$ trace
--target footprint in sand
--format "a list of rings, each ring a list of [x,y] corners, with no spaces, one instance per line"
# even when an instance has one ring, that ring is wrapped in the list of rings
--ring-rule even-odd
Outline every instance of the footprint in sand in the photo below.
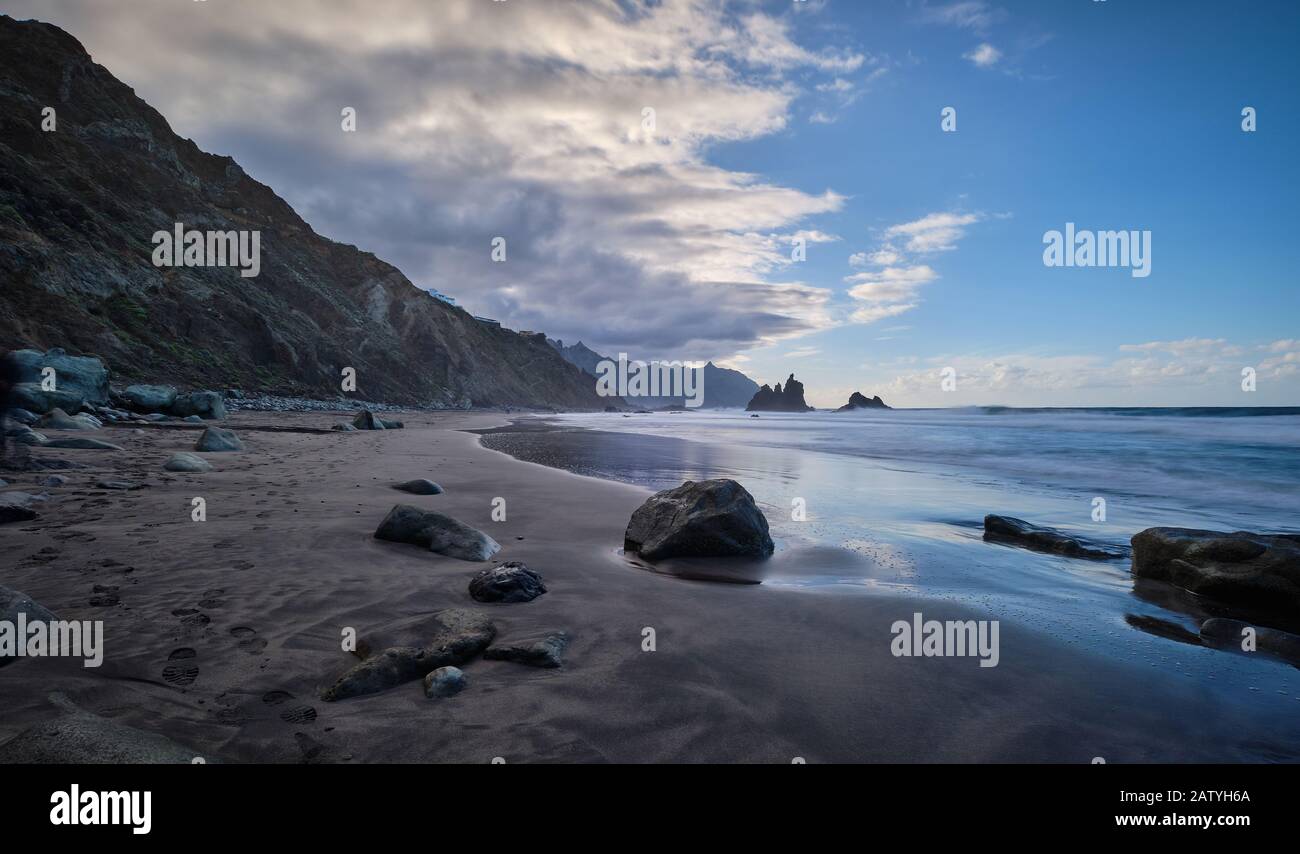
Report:
[[[120,603],[119,586],[107,586],[98,584],[92,587],[92,595],[87,604],[97,607],[107,607],[116,605]]]
[[[220,597],[225,593],[224,589],[212,589],[203,592],[204,598],[197,603],[200,608],[211,609],[215,609],[223,607],[226,603]]]
[[[299,724],[313,722],[317,717],[317,713],[314,707],[302,704],[293,704],[279,712],[280,719],[287,723]],[[262,701],[269,706],[278,706],[283,705],[294,699],[294,695],[288,692],[279,690],[274,690],[263,694]]]
[[[251,654],[259,654],[267,645],[267,640],[258,637],[257,631],[249,627],[239,626],[230,630],[231,635],[238,639],[238,647]]]
[[[182,625],[193,627],[201,627],[210,624],[210,618],[196,609],[190,608],[179,608],[172,611],[173,615],[181,618]]]
[[[169,662],[162,671],[162,679],[169,684],[179,687],[183,687],[193,684],[199,675],[199,669],[196,659],[197,652],[191,648],[177,648],[168,657]]]

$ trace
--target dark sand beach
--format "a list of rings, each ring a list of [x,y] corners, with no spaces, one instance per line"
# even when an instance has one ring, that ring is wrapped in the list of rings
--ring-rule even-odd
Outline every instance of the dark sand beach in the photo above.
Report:
[[[84,711],[169,738],[211,762],[715,762],[1027,762],[1294,761],[1300,720],[1270,707],[1231,703],[1178,672],[1110,660],[1004,619],[998,667],[980,668],[977,658],[894,658],[889,626],[922,610],[927,619],[987,619],[978,609],[876,591],[853,594],[688,580],[640,570],[619,553],[629,516],[650,493],[644,488],[570,474],[485,449],[470,431],[507,423],[499,413],[406,414],[404,430],[339,433],[294,431],[338,424],[341,414],[239,412],[226,423],[244,439],[246,452],[208,455],[213,472],[179,475],[161,470],[171,453],[190,450],[201,427],[105,427],[97,436],[126,448],[123,452],[35,449],[36,456],[84,462],[62,487],[36,487],[44,472],[4,473],[10,489],[49,493],[36,521],[0,526],[5,585],[23,591],[65,619],[104,620],[104,666],[84,669],[79,659],[25,659],[0,669],[0,743],[59,714],[51,695],[59,691]],[[356,660],[340,647],[348,626],[363,637],[446,608],[472,608],[490,616],[502,643],[559,630],[572,636],[563,668],[548,670],[477,658],[464,666],[470,686],[452,699],[427,700],[418,680],[369,696],[324,703],[318,692]],[[524,604],[480,604],[466,593],[470,577],[483,566],[372,538],[377,524],[399,502],[442,511],[487,532],[503,546],[496,560],[521,560],[543,574],[549,593]],[[771,563],[792,568],[868,559],[843,550],[795,546],[779,549]],[[415,476],[437,480],[445,494],[413,497],[390,487]],[[120,492],[93,488],[105,477],[143,483],[144,489]],[[191,522],[191,499],[206,499],[207,522]],[[506,499],[506,520],[491,520],[496,497]],[[654,629],[655,651],[642,651],[645,628]]]

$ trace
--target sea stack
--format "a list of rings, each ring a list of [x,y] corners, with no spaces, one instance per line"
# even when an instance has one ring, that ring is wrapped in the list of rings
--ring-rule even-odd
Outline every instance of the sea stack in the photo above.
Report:
[[[783,387],[779,382],[774,389],[765,384],[755,393],[746,407],[746,411],[805,412],[813,410],[811,406],[807,405],[804,398],[804,386],[791,374]]]

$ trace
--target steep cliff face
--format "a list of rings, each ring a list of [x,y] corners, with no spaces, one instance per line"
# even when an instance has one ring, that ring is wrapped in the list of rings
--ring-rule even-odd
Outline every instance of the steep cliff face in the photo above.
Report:
[[[73,37],[52,25],[0,16],[0,347],[55,347],[103,357],[118,379],[200,386],[235,386],[283,394],[335,396],[344,367],[356,368],[358,398],[443,406],[502,405],[603,408],[589,377],[565,361],[540,335],[525,335],[484,324],[415,287],[400,271],[369,253],[321,237],[269,188],[249,177],[233,159],[207,154],[173,133],[164,118],[91,58]],[[244,278],[235,266],[154,267],[154,232],[172,231],[178,222],[188,229],[260,231],[260,274]],[[43,109],[53,107],[56,130],[42,130]]]

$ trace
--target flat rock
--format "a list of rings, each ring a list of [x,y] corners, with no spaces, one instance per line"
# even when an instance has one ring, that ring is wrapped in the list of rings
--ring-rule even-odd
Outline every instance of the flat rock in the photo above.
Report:
[[[449,516],[407,505],[396,505],[385,518],[373,536],[378,539],[422,546],[438,554],[469,561],[486,561],[500,550],[500,545],[488,535]]]
[[[415,479],[392,485],[394,489],[418,495],[435,495],[443,493],[443,489],[436,483],[427,479]]]
[[[236,452],[245,450],[243,443],[232,430],[216,427],[208,427],[202,433],[195,446],[195,450],[201,452]]]
[[[1300,607],[1300,534],[1265,534],[1159,527],[1144,530],[1132,537],[1133,555],[1132,571],[1135,576],[1164,581],[1224,603],[1295,614]]]
[[[108,442],[96,439],[76,437],[77,438],[60,438],[46,441],[43,446],[49,448],[78,449],[85,450],[104,450],[123,451],[122,447]]]
[[[469,592],[472,598],[480,602],[519,603],[530,601],[547,592],[540,573],[530,569],[524,563],[517,561],[510,561],[480,571],[469,581]]]
[[[126,481],[114,480],[100,480],[95,483],[96,488],[120,491],[131,491],[144,488],[144,484]]]
[[[164,463],[163,468],[168,471],[194,473],[202,473],[212,470],[212,465],[206,460],[192,453],[186,452],[177,452]]]
[[[81,710],[60,693],[50,694],[50,700],[62,709],[63,714],[27,729],[0,746],[0,764],[191,764],[200,754],[175,742],[160,734],[147,732]]]
[[[625,550],[637,553],[648,561],[674,557],[768,557],[775,551],[766,520],[748,492],[733,479],[716,479],[698,482],[687,481],[682,486],[655,494],[634,512],[625,533]]]
[[[524,641],[517,645],[501,646],[494,646],[484,652],[484,658],[490,660],[505,660],[542,668],[557,668],[562,666],[564,652],[569,642],[568,634],[558,631],[537,639]]]
[[[412,680],[419,679],[441,667],[462,665],[480,653],[491,643],[497,631],[487,616],[479,612],[462,609],[449,609],[437,613],[431,638],[422,646],[401,646],[384,648],[350,669],[320,695],[324,701],[333,701],[380,692]]]
[[[62,409],[56,407],[41,418],[37,425],[43,429],[72,430],[96,430],[102,428],[102,422],[92,416],[85,414],[71,416]]]
[[[1126,556],[1121,552],[1108,550],[1088,545],[1081,540],[1048,527],[1038,526],[1017,518],[989,514],[984,518],[984,539],[989,542],[996,542],[1028,549],[1070,557],[1099,560],[1117,559]]]
[[[50,441],[46,436],[28,427],[24,426],[8,434],[18,443],[31,446],[44,446]]]
[[[461,692],[467,686],[468,680],[465,674],[460,668],[453,666],[442,666],[425,675],[423,683],[426,697],[431,698],[441,698],[453,696]]]
[[[39,485],[47,487],[60,487],[66,485],[68,481],[67,477],[63,475],[48,475],[39,481]],[[4,485],[1,481],[0,485]]]

